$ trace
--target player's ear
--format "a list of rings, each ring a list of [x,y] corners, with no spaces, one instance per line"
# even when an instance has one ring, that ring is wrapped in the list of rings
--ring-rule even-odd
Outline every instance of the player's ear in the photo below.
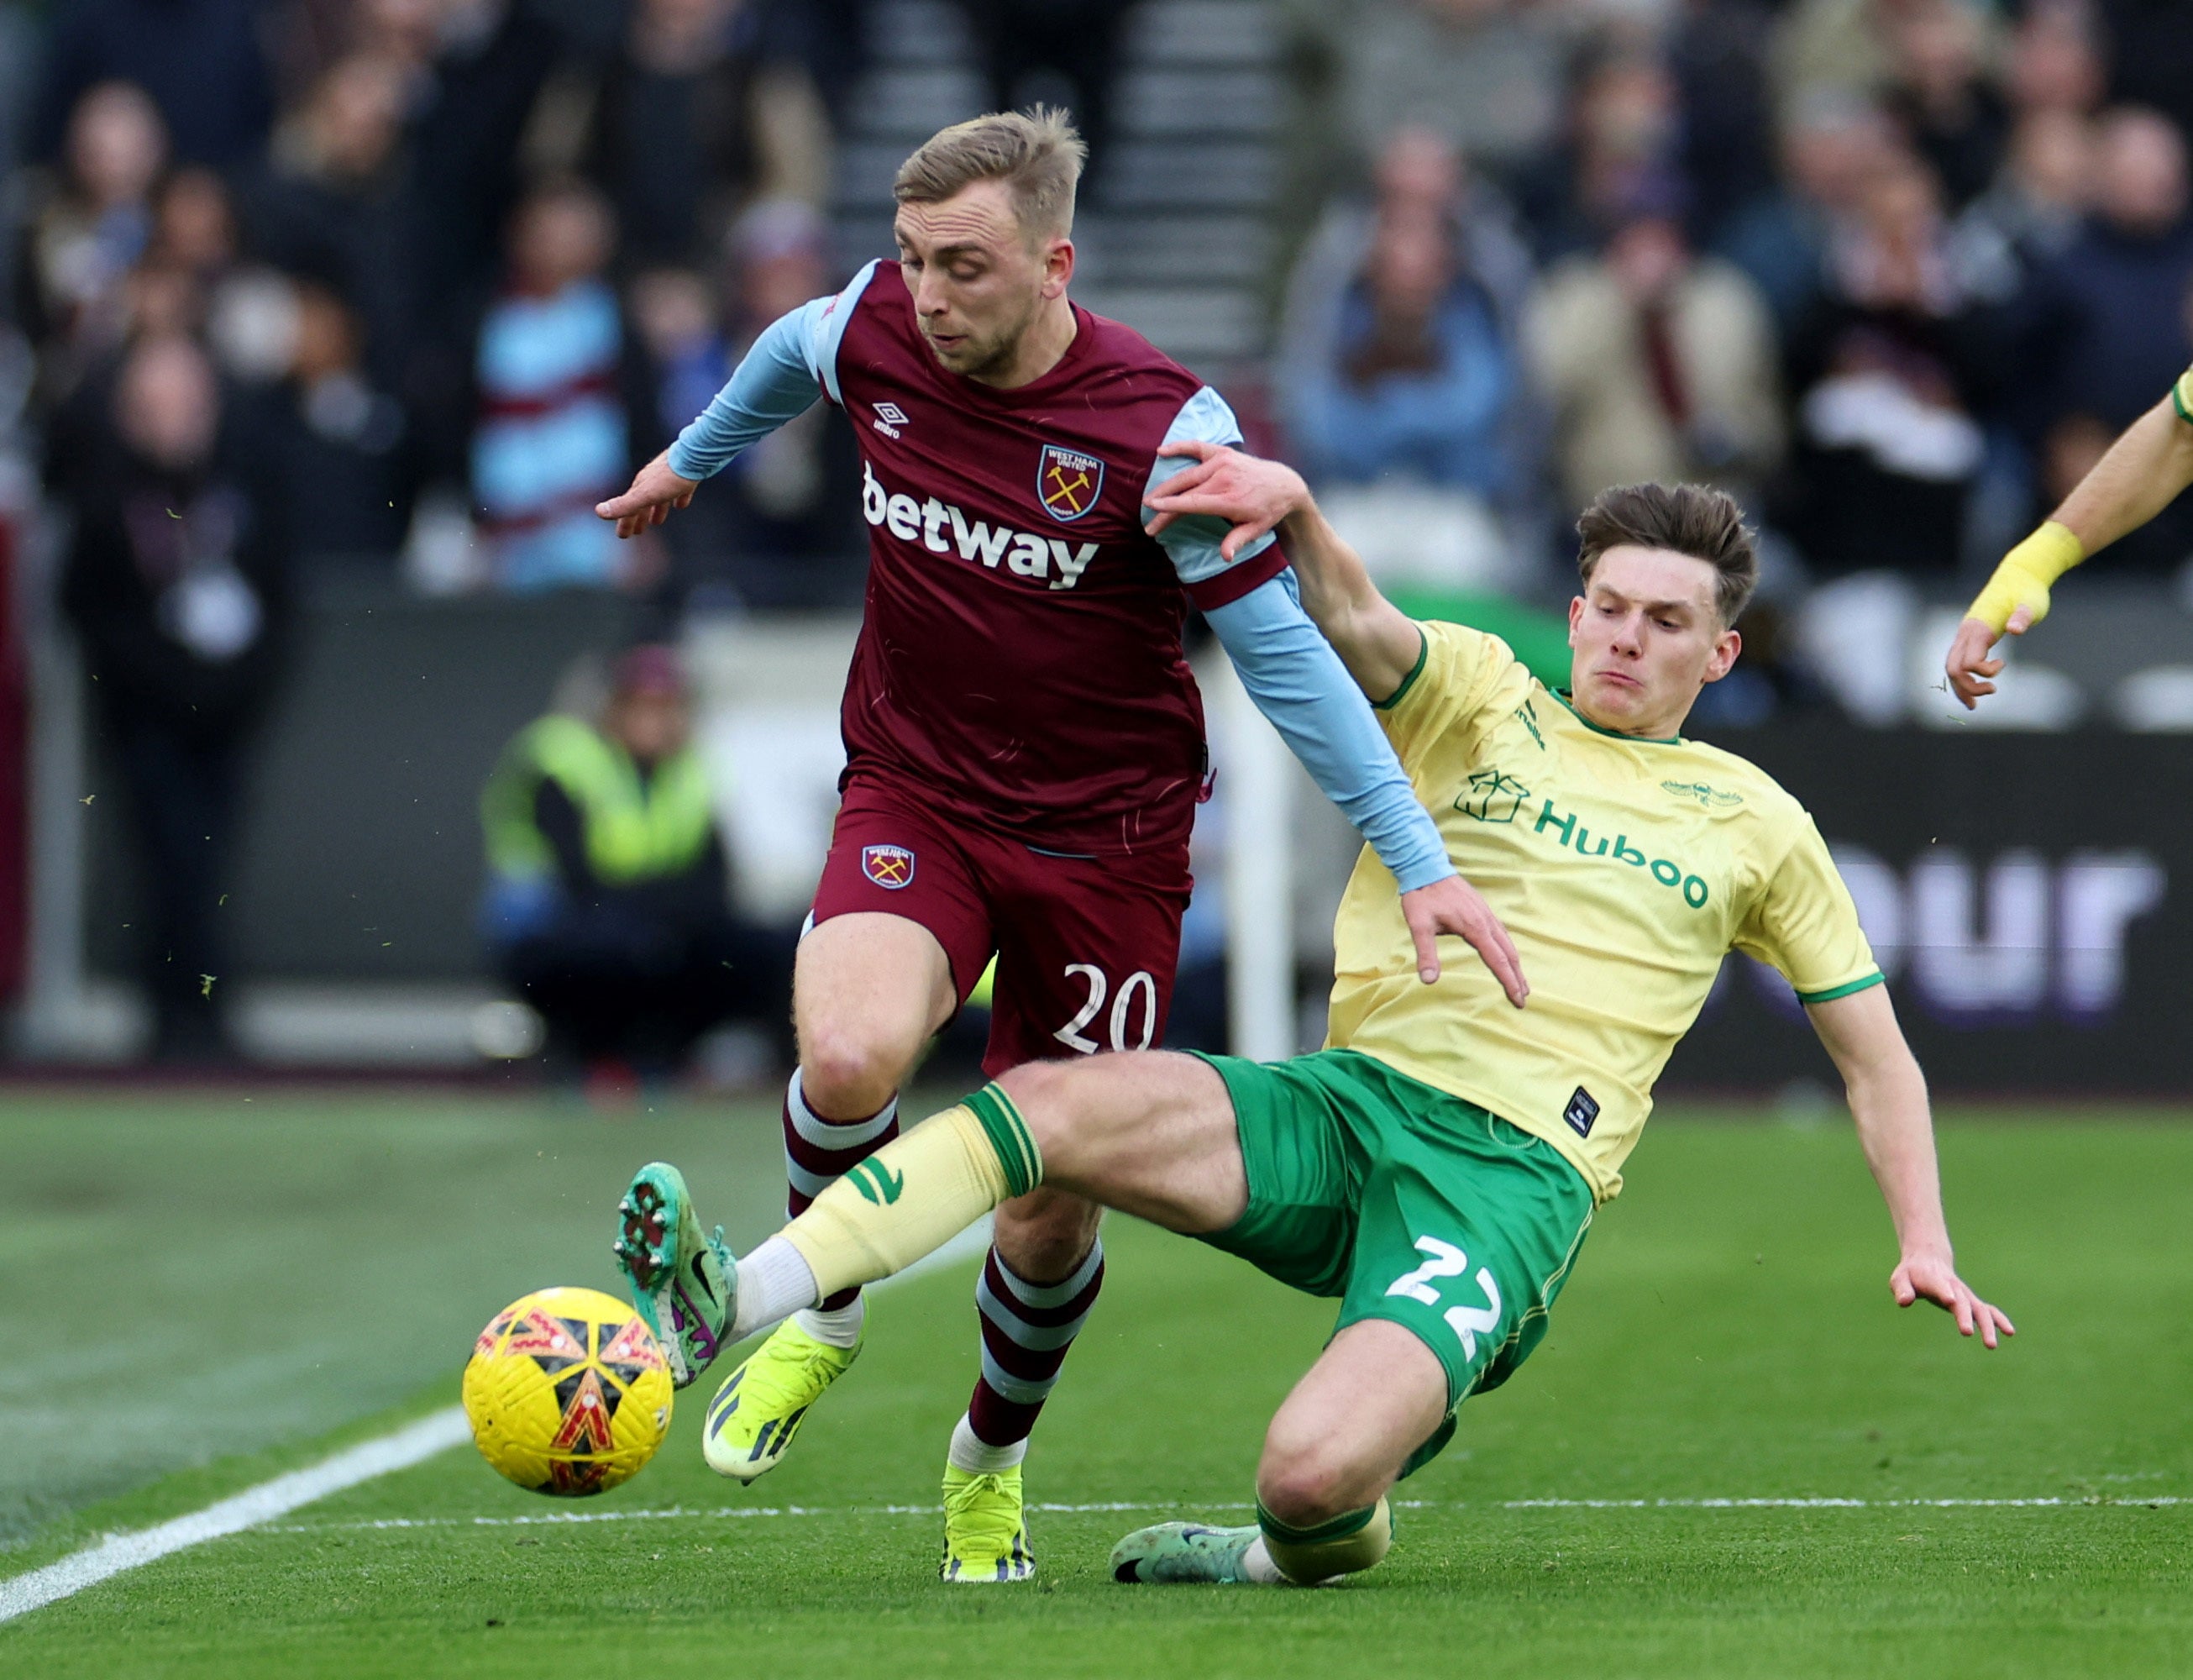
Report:
[[[1741,634],[1732,628],[1721,632],[1715,641],[1706,670],[1704,680],[1709,683],[1719,680],[1728,674],[1740,654],[1742,645]]]
[[[1044,280],[1042,293],[1046,299],[1056,298],[1067,290],[1076,267],[1076,250],[1070,238],[1060,237],[1049,239],[1043,255]]]
[[[1577,628],[1586,607],[1586,602],[1581,595],[1572,597],[1568,611],[1568,628],[1567,641],[1572,649],[1575,648]]]

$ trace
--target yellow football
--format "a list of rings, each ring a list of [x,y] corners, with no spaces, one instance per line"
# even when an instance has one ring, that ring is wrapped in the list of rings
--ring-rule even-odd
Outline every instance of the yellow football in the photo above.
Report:
[[[665,1438],[673,1411],[673,1389],[665,1356],[653,1334],[631,1306],[598,1291],[557,1287],[530,1293],[496,1315],[480,1334],[463,1375],[462,1398],[479,1452],[495,1470],[518,1486],[552,1495],[578,1497],[600,1493],[627,1480],[646,1465]]]

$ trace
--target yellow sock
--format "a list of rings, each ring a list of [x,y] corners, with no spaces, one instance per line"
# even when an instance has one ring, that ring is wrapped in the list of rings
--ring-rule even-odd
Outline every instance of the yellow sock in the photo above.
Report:
[[[1264,1544],[1273,1562],[1291,1581],[1307,1586],[1336,1576],[1365,1571],[1380,1562],[1390,1548],[1393,1537],[1393,1517],[1389,1501],[1382,1496],[1375,1505],[1348,1513],[1314,1528],[1297,1530],[1280,1522],[1259,1505],[1257,1514]]]
[[[2021,605],[2031,609],[2032,622],[2038,623],[2049,611],[2051,585],[2086,557],[2082,542],[2068,527],[2053,520],[2044,524],[2007,554],[1968,611],[1967,616],[1984,621],[1997,635],[2003,634],[2012,613]]]
[[[931,1252],[1005,1200],[1025,1194],[1041,1181],[1041,1158],[1025,1122],[1007,1094],[993,1083],[956,1106],[920,1123],[834,1181],[782,1234],[813,1271],[819,1297],[890,1276]]]

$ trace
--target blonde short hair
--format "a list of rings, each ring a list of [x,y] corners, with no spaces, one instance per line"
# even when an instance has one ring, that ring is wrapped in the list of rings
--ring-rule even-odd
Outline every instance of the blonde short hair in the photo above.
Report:
[[[1037,106],[1028,111],[988,113],[944,129],[927,140],[900,165],[892,186],[896,203],[935,204],[948,199],[978,181],[995,180],[1007,183],[1022,229],[1031,236],[1064,236],[1071,232],[1077,186],[1086,156],[1086,146],[1062,110]]]

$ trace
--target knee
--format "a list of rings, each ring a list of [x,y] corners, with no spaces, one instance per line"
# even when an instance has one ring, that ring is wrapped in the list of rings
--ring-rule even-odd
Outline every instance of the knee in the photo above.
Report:
[[[1027,1064],[1007,1071],[995,1081],[1018,1109],[1041,1156],[1046,1178],[1062,1172],[1071,1176],[1084,1162],[1080,1160],[1093,1140],[1084,1109],[1089,1104],[1077,1101],[1077,1092],[1093,1064],[1086,1062]]]
[[[853,1120],[877,1112],[896,1092],[908,1058],[896,1046],[880,1041],[876,1036],[845,1023],[826,1023],[807,1028],[799,1034],[800,1081],[804,1098],[813,1111],[833,1120]]]
[[[1374,1502],[1390,1476],[1382,1473],[1386,1467],[1367,1465],[1343,1440],[1292,1438],[1277,1419],[1266,1440],[1257,1476],[1257,1497],[1266,1512],[1291,1528],[1312,1528]]]

